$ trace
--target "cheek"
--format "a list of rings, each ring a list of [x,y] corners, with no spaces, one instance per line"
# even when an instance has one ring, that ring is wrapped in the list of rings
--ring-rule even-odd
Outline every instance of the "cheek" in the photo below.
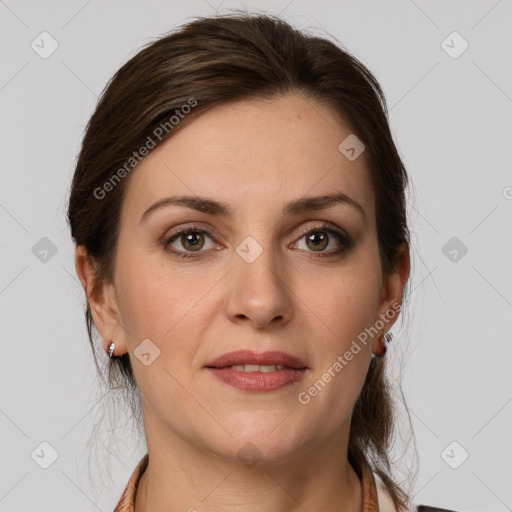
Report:
[[[315,294],[312,288],[303,290],[303,295],[315,298],[309,301],[313,304],[316,315],[327,328],[329,334],[327,342],[332,350],[340,351],[363,331],[374,323],[376,318],[380,287],[380,267],[378,262],[366,261],[362,258],[357,264],[347,266],[346,271],[332,272],[327,278],[322,281],[322,291]]]
[[[367,373],[372,351],[372,339],[365,330],[372,326],[375,320],[377,288],[372,284],[377,281],[367,274],[354,273],[350,276],[331,280],[323,295],[314,303],[318,305],[316,312],[320,320],[317,324],[324,334],[320,339],[315,340],[315,346],[320,348],[315,350],[315,367],[310,377],[298,391],[298,400],[304,407],[304,413],[311,417],[322,418],[321,425],[313,421],[311,427],[323,429],[326,434],[333,432],[348,418],[361,390]]]
[[[150,257],[144,253],[139,254],[135,253],[131,258],[127,258],[119,265],[118,280],[122,292],[120,298],[121,314],[125,322],[125,326],[132,343],[139,339],[150,338],[159,346],[179,325],[180,320],[190,312],[198,301],[200,292],[199,287],[182,273],[178,271],[170,272],[170,265],[158,258]]]
[[[317,407],[325,407],[334,412],[331,419],[334,424],[351,409],[363,385],[371,355],[372,343],[372,332],[369,328],[375,325],[380,286],[380,263],[369,250],[350,262],[345,271],[332,272],[327,278],[322,280],[322,292],[314,294],[311,285],[305,285],[301,293],[310,297],[309,301],[313,304],[317,327],[324,335],[314,343],[322,350],[316,350],[317,365],[305,391]]]
[[[166,368],[182,381],[186,378],[185,369],[191,367],[203,336],[201,334],[211,321],[210,291],[218,280],[218,276],[211,274],[206,276],[193,269],[178,269],[163,258],[150,257],[146,254],[135,254],[129,262],[127,258],[119,267],[118,280],[121,291],[119,301],[128,348],[132,355],[143,340],[148,339],[157,346],[160,353],[154,364],[155,368]],[[141,366],[134,356],[134,372]]]
[[[182,407],[183,390],[180,384],[187,381],[186,370],[197,349],[195,340],[199,338],[192,332],[199,324],[195,322],[201,306],[200,298],[205,294],[204,286],[176,271],[170,273],[169,268],[152,258],[142,255],[138,258],[126,259],[118,268],[118,299],[126,340],[135,377],[145,402],[149,403],[154,410],[174,410]],[[146,365],[138,356],[141,352],[141,342],[148,339],[152,342],[146,343],[144,352],[149,352],[150,363]]]

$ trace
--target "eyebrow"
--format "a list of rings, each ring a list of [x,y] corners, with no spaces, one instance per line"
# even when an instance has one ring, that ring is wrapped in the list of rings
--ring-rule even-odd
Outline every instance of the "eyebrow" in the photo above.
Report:
[[[204,197],[183,195],[163,198],[154,203],[143,213],[140,222],[144,221],[153,213],[163,208],[171,206],[183,206],[204,213],[226,217],[232,216],[232,211],[228,204]],[[340,193],[326,195],[305,197],[287,203],[282,210],[282,215],[298,215],[312,211],[319,211],[330,207],[336,204],[346,204],[355,208],[361,215],[366,225],[369,223],[365,212],[361,205],[345,194]]]

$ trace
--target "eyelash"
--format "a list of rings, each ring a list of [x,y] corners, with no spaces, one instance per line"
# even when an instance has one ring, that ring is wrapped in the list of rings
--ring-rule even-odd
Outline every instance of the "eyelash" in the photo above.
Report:
[[[307,235],[318,231],[328,233],[333,235],[341,245],[341,248],[325,253],[317,253],[317,257],[333,257],[338,256],[345,252],[352,247],[353,243],[350,237],[341,231],[332,228],[330,223],[323,222],[318,226],[303,230],[300,237],[297,241],[302,239]],[[192,251],[188,253],[182,251],[168,250],[167,246],[183,235],[194,233],[199,233],[208,235],[213,241],[213,235],[207,230],[202,229],[195,225],[192,225],[173,234],[169,237],[166,237],[162,244],[165,250],[173,255],[182,258],[194,258],[199,257],[199,253],[206,251],[197,251],[195,255]],[[316,253],[313,251],[306,251],[309,252]]]

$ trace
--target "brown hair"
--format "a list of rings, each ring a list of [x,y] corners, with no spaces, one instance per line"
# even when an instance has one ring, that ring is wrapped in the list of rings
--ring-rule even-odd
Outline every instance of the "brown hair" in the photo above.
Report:
[[[242,99],[264,99],[291,91],[324,102],[350,124],[355,134],[365,144],[365,155],[376,198],[377,235],[383,272],[385,276],[393,271],[397,262],[397,250],[400,243],[409,243],[405,194],[408,178],[389,129],[386,103],[381,87],[369,70],[341,46],[320,37],[301,32],[279,18],[268,14],[238,13],[213,17],[200,17],[147,45],[117,71],[106,87],[87,126],[72,183],[67,213],[72,236],[76,244],[85,246],[95,266],[98,278],[111,282],[115,260],[121,206],[130,170],[126,165],[138,150],[147,144],[149,139],[158,144],[201,114],[221,104]],[[398,510],[403,510],[409,499],[407,493],[392,479],[389,450],[394,424],[393,404],[385,374],[385,358],[372,358],[362,391],[353,409],[348,452],[348,458],[355,468],[368,463],[384,482]],[[137,388],[128,353],[114,360],[107,359],[108,369],[107,381],[126,390],[134,412],[140,413],[137,401]],[[88,303],[86,309],[87,330],[98,371],[101,375],[92,335],[93,321]],[[164,137],[155,137],[163,125],[168,127]],[[195,105],[185,112],[183,105]],[[172,115],[180,121],[170,124]]]

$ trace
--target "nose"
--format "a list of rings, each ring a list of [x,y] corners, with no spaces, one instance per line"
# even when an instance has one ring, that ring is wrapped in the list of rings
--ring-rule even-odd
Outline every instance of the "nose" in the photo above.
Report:
[[[251,323],[256,329],[263,329],[270,326],[284,325],[290,321],[293,315],[293,296],[290,272],[284,270],[283,266],[278,264],[275,254],[269,249],[265,249],[255,260],[249,263],[237,254],[234,257],[234,267],[230,274],[230,282],[226,308],[230,320],[235,323],[246,322]]]

